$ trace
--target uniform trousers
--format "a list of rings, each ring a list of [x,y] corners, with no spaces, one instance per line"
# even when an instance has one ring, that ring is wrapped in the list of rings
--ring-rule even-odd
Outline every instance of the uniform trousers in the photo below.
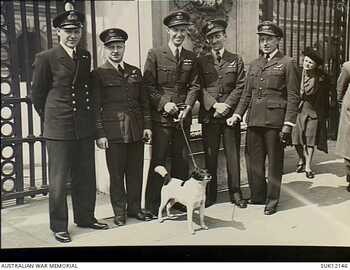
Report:
[[[251,194],[251,200],[256,203],[266,204],[266,207],[271,208],[277,206],[279,201],[281,184],[283,171],[283,165],[284,149],[282,144],[281,144],[279,135],[280,129],[261,127],[248,127],[246,138],[247,140],[247,158],[249,166],[248,178]],[[265,171],[265,165],[266,157],[268,157],[268,182],[266,182]]]
[[[68,218],[67,195],[67,180],[71,178],[71,193],[74,217],[74,222],[79,225],[87,225],[96,222],[94,215],[96,196],[95,152],[94,143],[94,139],[84,139],[67,141],[59,140],[47,140],[47,144],[49,168],[49,205],[50,227],[53,232],[60,232],[68,230]]]
[[[231,201],[234,199],[234,195],[238,193],[240,198],[241,197],[240,182],[240,141],[241,137],[240,132],[240,126],[238,123],[233,127],[229,127],[225,124],[205,124],[202,126],[203,136],[203,143],[205,154],[205,162],[206,166],[213,179],[208,183],[207,194],[207,200],[213,203],[216,202],[217,196],[217,178],[218,158],[221,136],[222,135],[227,167],[227,180],[229,189],[229,193]]]
[[[160,203],[161,195],[160,197],[161,188],[163,184],[163,180],[160,175],[154,172],[154,168],[159,165],[166,166],[166,162],[169,155],[171,158],[171,169],[170,173],[171,177],[187,180],[189,176],[188,150],[186,144],[181,128],[173,127],[168,127],[162,126],[156,123],[153,123],[152,130],[152,148],[151,163],[148,177],[148,181],[146,195],[146,208],[157,214]],[[190,132],[190,126],[184,126],[185,133],[188,139],[189,138]]]
[[[113,210],[115,215],[124,215],[127,209],[127,213],[131,215],[136,215],[141,209],[141,197],[143,173],[144,145],[142,141],[130,143],[120,143],[110,142],[109,146],[106,150],[106,157],[107,165],[110,176],[110,197]],[[124,176],[125,178],[125,186],[124,183]]]

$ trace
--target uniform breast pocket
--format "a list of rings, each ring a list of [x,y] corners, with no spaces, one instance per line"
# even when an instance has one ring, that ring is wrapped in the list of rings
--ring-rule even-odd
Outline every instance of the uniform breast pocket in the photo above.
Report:
[[[158,80],[159,84],[165,84],[170,82],[174,80],[174,68],[167,66],[158,66],[158,70],[157,68],[158,74]]]
[[[285,74],[283,70],[271,70],[273,71],[269,71],[267,75],[267,88],[275,89],[279,90],[278,89],[284,88],[285,82]]]
[[[227,68],[225,74],[225,83],[227,84],[231,84],[229,85],[235,84],[237,76],[236,68]]]
[[[267,110],[267,124],[274,126],[282,126],[284,121],[285,114],[286,108],[286,102],[282,101],[267,101],[267,106],[266,104]]]

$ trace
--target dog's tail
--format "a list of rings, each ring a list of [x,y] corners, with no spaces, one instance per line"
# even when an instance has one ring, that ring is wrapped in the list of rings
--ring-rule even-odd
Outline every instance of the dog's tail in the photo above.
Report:
[[[154,170],[157,173],[162,177],[164,181],[164,185],[168,184],[171,178],[166,169],[164,166],[159,166],[161,165],[157,166],[156,166]]]

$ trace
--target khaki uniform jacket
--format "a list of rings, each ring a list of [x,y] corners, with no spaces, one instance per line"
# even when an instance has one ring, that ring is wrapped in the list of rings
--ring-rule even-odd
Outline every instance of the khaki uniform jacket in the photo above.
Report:
[[[230,53],[225,49],[219,64],[212,54],[213,53],[208,53],[208,54],[199,58],[201,88],[202,88],[200,95],[200,108],[199,119],[200,123],[226,123],[226,119],[231,116],[239,101],[244,87],[245,75],[244,64],[242,59],[239,55]],[[223,102],[230,106],[231,110],[225,117],[219,118],[214,118],[213,115],[216,110],[211,107],[217,102]]]
[[[296,64],[293,59],[287,56],[283,56],[280,51],[268,62],[263,56],[255,60],[250,64],[250,68],[247,74],[246,84],[240,102],[234,112],[242,116],[248,108],[246,121],[249,127],[256,127],[281,128],[285,122],[295,123],[298,111],[298,107],[300,100],[299,94],[300,84],[300,76]]]
[[[197,83],[198,69],[196,57],[194,53],[183,48],[181,50],[179,64],[176,60],[168,46],[164,46],[165,47],[151,49],[148,54],[144,70],[144,84],[148,91],[150,97],[152,120],[164,126],[172,126],[174,124],[171,118],[164,115],[164,105],[168,102],[173,102],[177,104],[182,103],[193,106],[197,98],[199,88],[199,84]],[[190,124],[192,119],[191,113],[185,118],[185,123]]]
[[[110,62],[106,61],[107,62],[92,72],[93,89],[95,100],[96,124],[97,138],[106,137],[113,142],[126,143],[135,142],[141,140],[143,136],[143,129],[151,129],[151,121],[149,103],[149,98],[142,83],[142,76],[141,71],[137,68],[124,62],[124,74],[120,73]]]
[[[35,61],[33,65],[34,70],[33,72],[32,91],[31,96],[34,107],[38,113],[44,120],[44,137],[57,140],[70,140],[86,138],[94,136],[94,116],[90,85],[90,72],[91,58],[89,52],[81,48],[77,48],[77,61],[75,62],[67,53],[62,46],[60,46],[42,52],[36,55]]]

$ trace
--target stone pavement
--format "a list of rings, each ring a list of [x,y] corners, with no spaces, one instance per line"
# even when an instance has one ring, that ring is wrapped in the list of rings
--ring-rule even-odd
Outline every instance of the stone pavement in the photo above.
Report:
[[[315,152],[314,167],[317,176],[313,179],[307,179],[304,174],[295,174],[296,155],[294,149],[288,148],[285,155],[285,170],[278,213],[267,217],[263,213],[264,206],[249,205],[247,209],[234,208],[228,201],[228,196],[226,192],[220,193],[219,203],[206,209],[206,222],[209,230],[199,230],[199,214],[194,214],[196,235],[188,235],[186,223],[186,215],[178,213],[175,217],[160,224],[155,220],[148,222],[140,222],[134,219],[128,219],[126,226],[118,228],[114,226],[112,218],[113,213],[107,195],[100,193],[97,197],[96,215],[98,219],[103,219],[110,225],[111,229],[104,231],[78,228],[74,225],[71,211],[69,228],[73,241],[67,244],[62,244],[55,241],[49,229],[48,222],[48,197],[27,198],[25,204],[20,206],[5,206],[1,211],[1,248],[90,246],[189,245],[288,245],[299,246],[303,245],[312,246],[350,246],[350,193],[346,191],[346,183],[342,159],[334,155],[335,142],[329,142],[330,153],[327,155],[319,151]],[[245,196],[249,196],[249,188],[245,185],[242,190]]]

